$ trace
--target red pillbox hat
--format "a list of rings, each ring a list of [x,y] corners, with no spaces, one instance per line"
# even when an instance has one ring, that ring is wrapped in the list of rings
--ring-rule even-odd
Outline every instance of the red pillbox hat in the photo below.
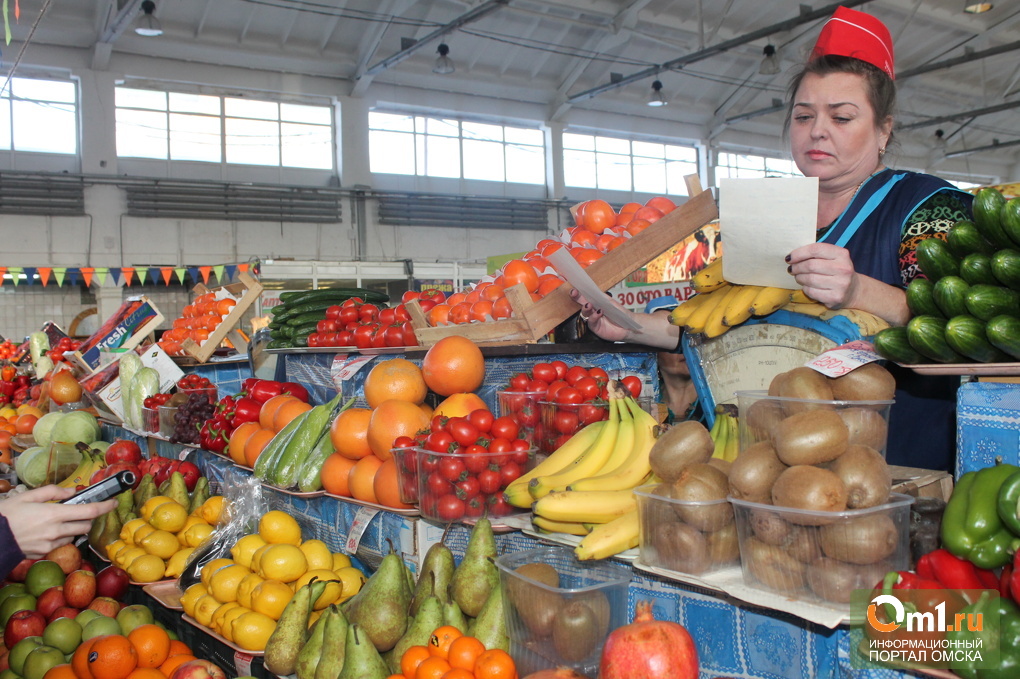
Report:
[[[830,55],[852,57],[874,65],[894,79],[894,56],[892,39],[889,31],[881,21],[866,13],[840,6],[823,26],[812,53],[812,58]]]

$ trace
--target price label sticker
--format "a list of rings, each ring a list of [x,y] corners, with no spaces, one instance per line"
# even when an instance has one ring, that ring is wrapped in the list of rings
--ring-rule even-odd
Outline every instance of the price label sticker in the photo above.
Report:
[[[373,360],[372,356],[357,355],[352,357],[347,354],[337,354],[334,358],[330,371],[331,379],[336,389],[340,392],[342,383],[350,379],[367,364]]]
[[[829,377],[834,378],[842,376],[863,365],[882,359],[880,355],[876,353],[872,344],[862,340],[857,340],[833,348],[808,361],[805,365]]]
[[[347,554],[352,555],[356,554],[360,541],[372,519],[380,510],[367,507],[360,507],[356,513],[349,532],[345,547]]]
[[[251,676],[251,667],[253,660],[253,656],[249,654],[238,651],[234,651],[234,664],[237,672],[237,676]]]

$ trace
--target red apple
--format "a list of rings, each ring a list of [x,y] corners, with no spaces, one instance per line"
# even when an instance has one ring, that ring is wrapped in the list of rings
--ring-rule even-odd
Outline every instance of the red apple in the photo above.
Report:
[[[19,562],[12,570],[8,576],[8,580],[15,582],[24,582],[29,568],[40,559],[28,559],[26,558]]]
[[[94,599],[87,607],[105,616],[115,618],[121,607],[120,603],[114,599],[109,597],[101,596]]]
[[[139,445],[135,442],[130,440],[116,439],[107,449],[105,455],[106,463],[109,465],[118,462],[128,462],[136,464],[140,463],[143,458]]]
[[[96,575],[90,571],[78,570],[68,575],[63,588],[64,597],[67,605],[78,608],[86,608],[96,596]]]
[[[83,560],[81,566],[80,564],[79,570],[82,570],[90,572],[94,574],[96,573],[95,566],[90,562],[86,560]]]
[[[23,639],[32,636],[41,636],[45,630],[46,624],[45,616],[34,610],[23,610],[15,613],[10,617],[4,631],[4,645],[9,649]]]
[[[100,571],[96,576],[96,595],[103,597],[109,597],[116,600],[120,600],[127,591],[130,584],[130,579],[126,571],[114,565],[110,565]]]
[[[77,547],[72,543],[68,543],[52,550],[44,556],[44,559],[56,562],[61,568],[65,575],[79,568],[83,560],[81,553]]]
[[[81,611],[81,609],[69,606],[62,606],[54,611],[47,618],[47,624],[48,624],[59,618],[64,617],[74,619]]]
[[[36,604],[36,609],[44,618],[48,618],[55,610],[66,605],[66,601],[64,593],[63,587],[51,587],[43,592],[38,598]]]
[[[226,676],[224,671],[212,662],[200,659],[196,659],[185,663],[179,666],[174,672],[171,679],[225,679]]]

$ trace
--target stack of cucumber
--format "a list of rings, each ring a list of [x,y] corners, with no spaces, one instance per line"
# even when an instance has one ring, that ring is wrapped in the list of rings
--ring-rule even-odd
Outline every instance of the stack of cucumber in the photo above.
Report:
[[[307,336],[315,331],[318,322],[326,318],[326,311],[329,307],[342,304],[347,299],[358,298],[371,303],[384,303],[388,301],[388,295],[376,291],[359,288],[334,288],[305,291],[295,291],[285,292],[280,295],[281,303],[269,311],[274,315],[269,325],[271,340],[266,348],[284,348],[307,347]]]
[[[888,328],[876,333],[874,346],[882,356],[902,364],[979,362],[983,363],[1006,362],[1020,359],[1020,197],[1007,200],[994,187],[978,190],[973,205],[973,221],[961,221],[951,227],[944,240],[933,237],[920,242],[916,249],[918,264],[926,278],[915,278],[906,289],[907,303],[913,316],[906,326]]]

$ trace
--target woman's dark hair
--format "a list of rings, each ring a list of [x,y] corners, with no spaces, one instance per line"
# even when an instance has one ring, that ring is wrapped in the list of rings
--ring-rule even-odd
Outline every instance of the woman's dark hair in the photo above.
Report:
[[[855,58],[835,55],[827,55],[810,60],[791,80],[787,93],[788,97],[787,114],[784,123],[784,137],[788,134],[795,102],[794,98],[804,77],[809,74],[823,76],[838,73],[847,73],[861,76],[866,82],[866,89],[869,102],[874,112],[876,126],[894,115],[896,103],[896,84],[885,72],[871,64]],[[888,144],[893,144],[893,134],[890,128]]]

